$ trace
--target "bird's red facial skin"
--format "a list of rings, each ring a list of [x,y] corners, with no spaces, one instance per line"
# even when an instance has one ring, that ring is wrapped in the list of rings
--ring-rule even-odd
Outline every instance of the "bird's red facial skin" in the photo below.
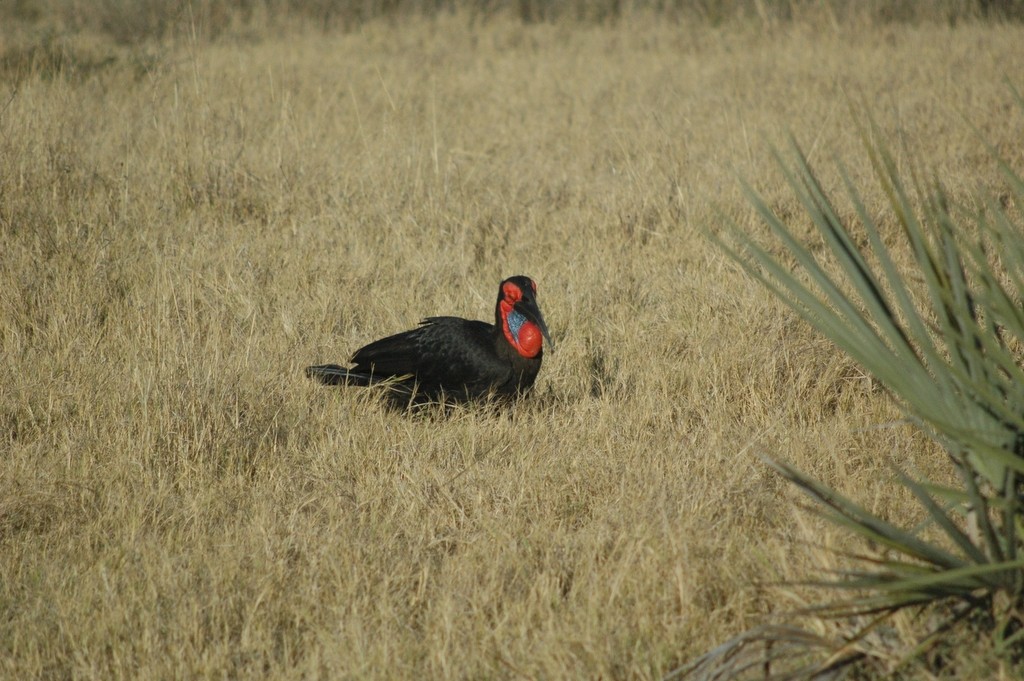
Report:
[[[511,282],[504,282],[502,289],[504,298],[504,302],[508,304],[509,308],[521,299],[522,293],[518,286]]]
[[[501,303],[502,323],[502,329],[507,341],[514,347],[521,356],[528,358],[536,357],[542,349],[543,337],[539,327],[529,320],[524,321],[519,329],[518,341],[511,331],[508,322],[508,315],[514,307],[503,299]]]
[[[502,330],[507,340],[517,351],[522,356],[528,358],[536,357],[541,352],[543,341],[543,336],[538,326],[529,320],[524,321],[519,329],[518,340],[509,327],[508,315],[513,310],[515,303],[522,299],[522,291],[518,286],[510,282],[506,282],[503,286],[503,298],[500,305],[502,324]]]
[[[543,338],[540,329],[533,322],[527,321],[521,326],[519,334],[519,342],[517,349],[523,357],[533,358],[541,351]]]
[[[514,302],[510,302],[507,298],[500,302],[501,317],[506,337],[510,337],[510,331],[508,325],[508,315],[513,309]],[[512,342],[511,337],[509,342]]]

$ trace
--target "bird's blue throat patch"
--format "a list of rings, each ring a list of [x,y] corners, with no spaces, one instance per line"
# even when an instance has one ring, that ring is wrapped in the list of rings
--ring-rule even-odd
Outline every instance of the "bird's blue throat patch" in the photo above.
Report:
[[[519,333],[522,326],[527,320],[525,316],[516,310],[514,309],[508,312],[506,319],[509,331],[518,344],[519,341]]]

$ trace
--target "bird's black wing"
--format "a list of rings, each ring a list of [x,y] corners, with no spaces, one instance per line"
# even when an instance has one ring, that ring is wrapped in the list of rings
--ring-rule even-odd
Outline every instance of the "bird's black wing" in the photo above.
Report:
[[[431,317],[423,321],[417,328],[378,340],[358,350],[351,360],[356,365],[349,372],[373,377],[374,381],[390,377],[413,376],[420,390],[430,394],[442,391],[480,395],[509,382],[513,376],[510,363],[495,353],[496,332],[493,326],[484,322],[451,317]]]

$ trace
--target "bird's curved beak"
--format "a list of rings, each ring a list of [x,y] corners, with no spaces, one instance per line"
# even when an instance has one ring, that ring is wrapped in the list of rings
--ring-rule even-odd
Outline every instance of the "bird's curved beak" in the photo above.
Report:
[[[531,299],[529,300],[522,299],[515,303],[513,307],[530,321],[537,325],[546,341],[549,345],[552,352],[555,345],[550,335],[541,311],[535,301]]]

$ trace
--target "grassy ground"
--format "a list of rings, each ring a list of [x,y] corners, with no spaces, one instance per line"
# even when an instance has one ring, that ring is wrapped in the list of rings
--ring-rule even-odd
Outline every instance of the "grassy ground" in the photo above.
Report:
[[[700,26],[626,22],[612,28],[470,21],[456,18],[371,25],[351,33],[296,32],[283,37],[125,46],[86,33],[39,41],[28,30],[0,35],[0,494],[0,674],[5,678],[656,678],[717,643],[808,597],[807,591],[768,589],[765,581],[812,576],[822,546],[842,548],[844,537],[794,513],[794,495],[760,463],[759,454],[784,456],[871,507],[911,521],[891,479],[890,460],[941,475],[945,458],[908,426],[878,387],[723,258],[702,236],[727,214],[759,231],[735,180],[745,176],[775,205],[796,215],[764,143],[792,131],[817,162],[841,156],[880,208],[846,105],[846,96],[865,106],[958,193],[996,180],[973,126],[1020,167],[1022,118],[1003,79],[1024,72],[1024,28],[994,25],[845,28],[816,24]],[[328,390],[303,379],[305,364],[346,359],[360,344],[439,313],[490,319],[498,281],[516,272],[534,276],[558,350],[547,356],[532,400],[505,414],[470,408],[446,417],[392,413],[365,392]]]

